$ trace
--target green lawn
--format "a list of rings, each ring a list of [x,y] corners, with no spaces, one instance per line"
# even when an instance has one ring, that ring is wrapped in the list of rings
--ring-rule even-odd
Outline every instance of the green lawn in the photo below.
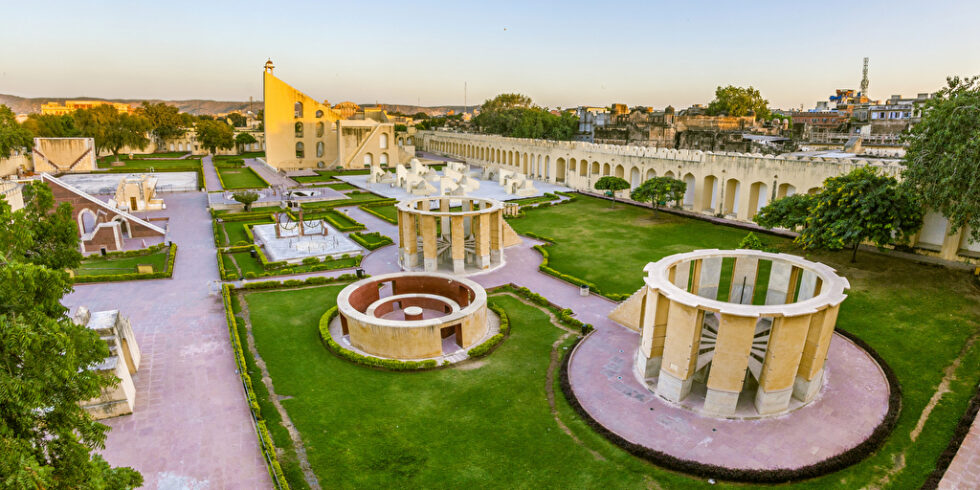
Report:
[[[223,228],[228,238],[226,242],[219,232],[219,240],[222,246],[230,246],[251,244],[252,240],[247,235],[245,229],[245,225],[268,224],[275,222],[270,218],[265,219],[259,219],[247,221],[231,221],[220,223],[219,230]]]
[[[391,222],[397,223],[397,210],[394,205],[388,205],[384,206],[361,206],[360,208],[366,212],[379,214],[388,218]]]
[[[231,255],[241,274],[240,278],[244,278],[245,274],[251,272],[258,276],[272,276],[292,274],[298,274],[321,270],[332,270],[350,268],[355,267],[358,263],[358,257],[354,256],[346,258],[330,259],[324,262],[320,262],[310,265],[299,264],[293,265],[279,269],[274,269],[266,270],[258,257],[252,257],[250,251],[242,251],[229,254],[222,252],[223,259],[229,255]],[[226,271],[235,271],[234,267],[228,268],[228,262],[224,262]]]
[[[290,417],[302,435],[308,458],[323,488],[554,488],[645,488],[651,477],[666,487],[700,487],[708,484],[654,468],[628,455],[591,432],[573,413],[558,391],[557,406],[561,418],[588,447],[583,447],[561,430],[549,410],[544,388],[552,345],[565,332],[551,325],[544,313],[508,297],[493,298],[509,312],[513,332],[498,349],[474,369],[456,368],[420,373],[397,373],[378,371],[349,363],[330,354],[320,343],[317,332],[318,318],[333,304],[342,285],[297,290],[253,293],[246,296],[258,351],[268,367],[277,394]],[[285,450],[281,459],[293,487],[305,488],[292,449]],[[289,448],[288,435],[277,420],[269,425],[278,446]],[[275,409],[265,402],[262,413]],[[601,455],[601,460],[589,453],[590,449]]]
[[[352,185],[345,182],[340,182],[338,183],[334,183],[326,184],[329,188],[340,191],[359,189]]]
[[[370,173],[370,171],[366,169],[361,170],[314,170],[317,175],[311,176],[301,176],[292,178],[296,181],[301,183],[316,182],[322,182],[335,180],[335,177],[339,175],[365,175]]]
[[[118,171],[121,169],[125,169],[137,171],[147,171],[151,169],[158,170],[179,170],[195,171],[201,168],[201,160],[197,158],[189,158],[187,159],[171,159],[149,160],[144,159],[122,160],[125,165],[119,166],[110,165],[112,160],[99,161],[99,168],[113,169]]]
[[[814,487],[857,487],[871,485],[895,465],[893,459],[904,452],[905,467],[891,477],[889,486],[896,488],[918,487],[934,466],[935,459],[948,442],[950,434],[980,378],[980,341],[965,352],[951,392],[945,394],[913,445],[908,436],[942,378],[942,372],[959,355],[966,341],[980,331],[980,292],[967,273],[864,252],[858,253],[858,263],[850,263],[850,252],[804,252],[785,239],[762,235],[762,239],[780,250],[829,264],[850,281],[851,288],[839,314],[838,326],[859,336],[877,350],[894,370],[903,388],[903,408],[897,428],[881,451],[864,462],[836,474],[806,483]],[[642,285],[642,266],[665,256],[701,248],[734,248],[746,234],[745,230],[659,213],[655,216],[651,210],[620,204],[611,209],[609,202],[580,195],[575,202],[539,209],[525,210],[528,216],[508,221],[519,232],[532,232],[555,239],[557,243],[549,248],[551,268],[595,283],[606,292],[632,293]]]
[[[221,168],[219,167],[215,169],[219,174],[224,189],[241,189],[264,188],[269,186],[255,171],[248,167],[236,168]]]
[[[107,258],[95,257],[83,260],[79,268],[75,269],[76,276],[94,276],[133,273],[137,273],[137,265],[144,264],[152,265],[154,272],[160,272],[165,271],[168,248],[163,248],[162,250],[148,255],[132,257]]]

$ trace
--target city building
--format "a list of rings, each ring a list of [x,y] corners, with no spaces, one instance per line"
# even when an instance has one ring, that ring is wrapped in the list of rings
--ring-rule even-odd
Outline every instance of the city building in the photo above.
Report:
[[[126,113],[131,114],[135,112],[135,107],[131,104],[97,100],[66,100],[63,105],[57,102],[48,102],[41,105],[41,115],[66,115],[80,109],[88,109],[103,105],[111,105],[120,113]]]

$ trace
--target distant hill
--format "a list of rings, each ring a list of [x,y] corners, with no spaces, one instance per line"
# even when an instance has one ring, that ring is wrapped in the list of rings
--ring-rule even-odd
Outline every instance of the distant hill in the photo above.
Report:
[[[42,103],[57,102],[62,103],[66,100],[101,100],[134,104],[138,105],[142,100],[147,100],[154,103],[163,102],[176,106],[181,111],[196,115],[203,114],[221,114],[233,111],[249,111],[249,101],[220,101],[196,99],[186,100],[133,99],[107,99],[96,97],[79,96],[75,97],[48,97],[28,98],[4,94],[0,94],[0,104],[7,105],[17,114],[39,113]],[[419,112],[424,112],[430,115],[442,115],[453,109],[456,113],[462,112],[464,106],[439,106],[427,107],[412,105],[390,104],[383,103],[377,105],[390,112],[399,112],[410,115]],[[263,108],[262,101],[252,101],[252,109],[257,111]],[[363,107],[376,107],[375,103],[359,104]],[[473,106],[468,107],[472,110]]]

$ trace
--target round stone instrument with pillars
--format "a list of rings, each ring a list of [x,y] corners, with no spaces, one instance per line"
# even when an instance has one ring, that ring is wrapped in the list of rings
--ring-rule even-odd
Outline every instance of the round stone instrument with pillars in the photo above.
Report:
[[[400,243],[399,259],[404,270],[423,270],[429,272],[444,270],[459,274],[489,270],[503,263],[503,248],[517,236],[504,221],[503,214],[504,207],[502,202],[490,199],[460,196],[440,196],[404,200],[397,204]]]
[[[662,398],[679,403],[691,392],[694,383],[706,384],[702,414],[727,417],[735,416],[740,394],[754,388],[754,406],[758,415],[765,416],[784,413],[791,408],[791,400],[796,398],[795,408],[813,400],[820,390],[826,360],[840,305],[850,284],[828,266],[791,255],[750,250],[700,250],[666,257],[645,267],[645,290],[639,306],[640,343],[635,360],[635,375]],[[722,278],[722,270],[731,267],[731,275]]]

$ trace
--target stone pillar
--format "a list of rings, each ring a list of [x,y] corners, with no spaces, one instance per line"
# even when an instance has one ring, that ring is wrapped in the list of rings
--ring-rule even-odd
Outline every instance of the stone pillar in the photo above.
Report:
[[[799,367],[793,386],[793,396],[806,403],[812,400],[819,392],[822,382],[822,377],[827,354],[832,338],[840,305],[836,305],[822,310],[812,315],[810,321]]]
[[[689,282],[691,269],[691,261],[685,261],[674,266],[669,272],[671,276],[670,279],[672,283],[681,289],[687,291],[689,286]]]
[[[490,214],[486,213],[472,218],[477,220],[474,227],[475,233],[475,246],[477,262],[478,267],[484,269],[489,268],[491,263],[490,246],[490,224],[491,218]]]
[[[423,245],[424,270],[427,272],[434,272],[438,270],[437,257],[436,228],[436,221],[435,216],[427,215],[421,215],[421,230]]]
[[[737,257],[733,269],[732,281],[728,301],[737,304],[752,304],[757,278],[758,265],[759,261],[757,257]]]
[[[502,242],[504,219],[502,215],[502,211],[495,211],[490,214],[490,255],[491,261],[499,263],[503,257],[502,250]]]
[[[754,197],[758,200],[758,195],[753,196],[752,187],[753,187],[751,183],[747,185],[744,182],[740,184],[740,189],[738,197],[738,206],[736,216],[737,220],[750,221],[749,210],[752,199]]]
[[[638,368],[642,368],[638,373],[642,379],[658,376],[661,368],[670,302],[666,297],[648,288],[643,299],[640,314],[641,343],[637,354],[642,357],[642,363],[637,363]]]
[[[696,290],[696,294],[702,297],[710,299],[717,299],[718,290],[720,282],[720,278],[722,262],[722,257],[707,257],[701,260],[701,265],[698,286]]]
[[[787,410],[793,391],[794,383],[801,359],[805,340],[809,329],[811,314],[792,317],[778,317],[773,319],[766,355],[763,364],[755,399],[755,406],[760,415],[776,414]]]
[[[696,293],[699,291],[700,283],[700,279],[702,267],[703,259],[695,259],[694,264],[690,272],[690,288],[686,289],[687,291]]]
[[[450,235],[450,217],[441,217],[441,235],[443,239],[448,239]],[[440,211],[445,213],[449,211],[450,207],[450,200],[447,198],[440,198],[439,201],[440,207]]]
[[[465,236],[463,232],[463,216],[453,216],[451,219],[451,254],[453,262],[453,269],[455,274],[463,274],[465,271]]]
[[[416,217],[413,213],[403,212],[404,220],[399,220],[400,226],[403,229],[403,244],[404,250],[403,265],[407,268],[412,269],[418,267],[418,238],[416,226]],[[404,221],[404,226],[401,226],[402,221]]]
[[[657,388],[657,393],[668,400],[679,402],[687,396],[691,388],[697,360],[697,356],[703,321],[703,312],[697,308],[672,301],[669,307],[664,345],[663,358]]]
[[[415,306],[411,306],[403,309],[404,316],[404,320],[409,321],[415,321],[423,319],[423,309],[419,307]]]
[[[722,314],[719,321],[718,333],[709,376],[707,382],[707,389],[703,409],[707,413],[719,416],[731,416],[735,414],[738,400],[745,377],[756,325],[757,318]]]
[[[769,305],[784,304],[789,288],[790,279],[792,272],[793,266],[786,262],[773,260],[770,275],[766,297],[765,304]]]

